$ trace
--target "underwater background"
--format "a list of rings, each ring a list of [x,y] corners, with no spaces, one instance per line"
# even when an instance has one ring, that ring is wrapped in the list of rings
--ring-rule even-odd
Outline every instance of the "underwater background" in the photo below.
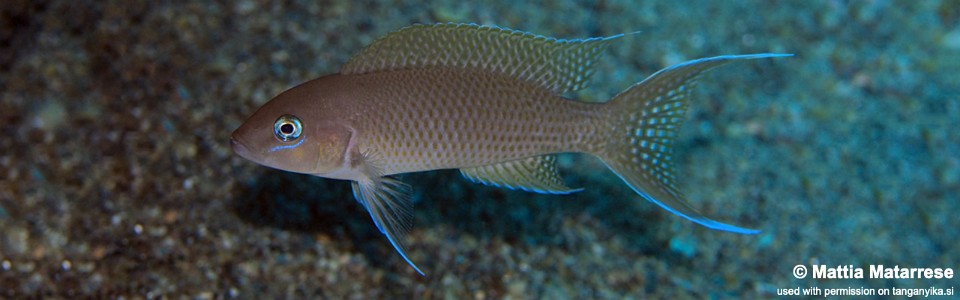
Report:
[[[407,1],[50,1],[6,0],[0,10],[0,298],[46,297],[335,298],[682,298],[776,298],[778,289],[815,286],[823,288],[951,288],[958,279],[797,279],[793,266],[832,265],[960,268],[960,198],[960,1],[502,1],[485,4]],[[450,170],[403,175],[415,192],[414,226],[406,241],[408,255],[427,273],[422,277],[401,260],[353,198],[348,183],[267,169],[232,153],[228,135],[269,98],[297,84],[332,72],[375,38],[413,23],[462,22],[501,26],[561,38],[581,38],[639,32],[616,41],[602,57],[590,86],[576,97],[601,102],[665,66],[701,57],[764,52],[795,53],[794,57],[732,63],[706,74],[697,86],[676,149],[682,192],[706,215],[723,222],[763,230],[759,235],[742,235],[707,229],[640,199],[596,158],[564,155],[560,166],[569,186],[587,189],[567,196],[533,194],[472,184]]]

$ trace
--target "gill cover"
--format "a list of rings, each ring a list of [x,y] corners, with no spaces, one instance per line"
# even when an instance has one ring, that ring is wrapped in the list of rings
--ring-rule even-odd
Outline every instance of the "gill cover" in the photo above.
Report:
[[[293,172],[319,175],[339,170],[344,164],[344,157],[353,134],[348,127],[325,121],[318,122],[310,119],[299,117],[295,114],[268,112],[261,110],[254,114],[239,128],[233,133],[232,142],[235,152],[250,160],[269,167]]]

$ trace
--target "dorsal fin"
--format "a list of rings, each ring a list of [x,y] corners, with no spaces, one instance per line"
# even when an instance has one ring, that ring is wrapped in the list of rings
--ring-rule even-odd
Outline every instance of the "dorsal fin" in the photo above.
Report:
[[[437,67],[452,67],[477,69],[504,74],[522,80],[534,82],[557,93],[571,92],[584,88],[593,72],[595,61],[612,40],[624,35],[583,39],[557,39],[525,32],[492,26],[447,23],[430,25],[418,24],[403,28],[378,39],[350,59],[341,67],[340,74],[354,74],[410,68]]]

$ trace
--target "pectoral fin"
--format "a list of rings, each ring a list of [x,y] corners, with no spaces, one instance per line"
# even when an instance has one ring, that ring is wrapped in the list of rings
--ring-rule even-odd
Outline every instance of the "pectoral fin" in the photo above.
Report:
[[[556,164],[556,157],[552,155],[543,155],[497,164],[479,167],[460,169],[462,175],[469,180],[487,185],[517,189],[533,192],[551,194],[567,194],[581,191],[583,188],[575,189],[566,186],[558,174]]]
[[[352,183],[353,193],[355,198],[367,211],[380,232],[384,234],[390,243],[407,263],[420,274],[425,275],[408,257],[405,252],[402,241],[405,234],[409,231],[412,215],[410,196],[410,186],[398,180],[380,175],[379,169],[368,160],[363,173],[368,176]]]

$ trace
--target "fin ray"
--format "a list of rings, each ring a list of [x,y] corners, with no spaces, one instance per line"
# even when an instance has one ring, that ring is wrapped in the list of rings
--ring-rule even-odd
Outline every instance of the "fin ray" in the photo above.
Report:
[[[341,74],[355,74],[409,68],[436,67],[477,68],[510,76],[522,80],[534,82],[560,94],[579,90],[585,87],[594,72],[595,62],[611,41],[624,35],[581,39],[558,39],[499,27],[468,24],[442,23],[430,25],[418,24],[403,28],[378,39],[350,59],[340,69]]]
[[[412,218],[412,204],[410,198],[411,190],[410,186],[396,179],[384,176],[377,167],[374,159],[369,152],[362,155],[364,162],[364,168],[363,172],[366,177],[352,183],[354,197],[367,211],[379,231],[385,235],[391,245],[410,266],[421,275],[425,274],[416,264],[414,264],[406,254],[402,239],[409,232]]]
[[[610,103],[614,116],[613,135],[605,151],[600,156],[605,163],[640,196],[675,214],[709,228],[746,234],[757,234],[758,230],[743,228],[715,221],[705,216],[687,202],[677,186],[677,177],[674,169],[673,146],[687,108],[689,92],[701,74],[715,67],[737,60],[791,56],[789,54],[753,54],[721,56],[699,59],[683,63],[661,70],[616,96]]]
[[[559,175],[556,165],[556,157],[552,155],[542,155],[508,162],[485,166],[460,169],[461,174],[470,181],[498,187],[504,187],[532,192],[551,194],[569,194],[583,190],[582,188],[574,189],[566,186]]]

